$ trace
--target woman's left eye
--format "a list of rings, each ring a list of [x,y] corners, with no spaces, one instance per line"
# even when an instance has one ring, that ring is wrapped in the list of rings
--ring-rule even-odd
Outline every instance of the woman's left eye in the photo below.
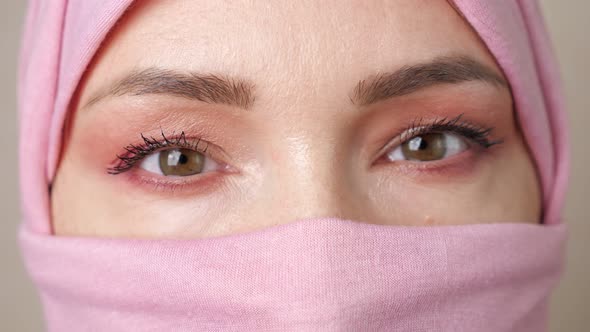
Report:
[[[144,158],[139,165],[140,168],[152,173],[165,176],[188,176],[216,170],[219,167],[217,163],[203,153],[189,149],[177,148],[169,148],[154,152]]]
[[[432,161],[444,159],[467,150],[469,146],[465,139],[455,134],[446,132],[434,132],[417,135],[394,148],[387,153],[387,157],[390,161],[405,160],[425,162],[426,161]]]

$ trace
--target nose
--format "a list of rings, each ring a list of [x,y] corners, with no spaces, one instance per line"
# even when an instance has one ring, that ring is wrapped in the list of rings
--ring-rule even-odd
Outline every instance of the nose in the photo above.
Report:
[[[355,167],[356,163],[350,152],[345,145],[332,139],[311,139],[309,135],[298,135],[285,138],[280,141],[280,146],[273,146],[274,155],[269,179],[272,196],[272,200],[282,215],[280,220],[287,222],[305,218],[330,217],[357,220],[367,220],[371,214],[369,210],[370,205],[362,187],[359,183],[359,170]]]

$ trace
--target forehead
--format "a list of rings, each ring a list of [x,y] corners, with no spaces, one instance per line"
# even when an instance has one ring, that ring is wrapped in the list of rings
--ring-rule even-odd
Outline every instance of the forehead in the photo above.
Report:
[[[99,84],[106,76],[116,76],[132,69],[157,66],[164,68],[229,74],[253,79],[258,87],[275,88],[275,93],[286,92],[305,86],[315,88],[349,89],[352,82],[372,73],[395,70],[405,65],[426,61],[438,56],[467,55],[498,70],[492,58],[476,35],[453,8],[445,0],[411,1],[400,0],[390,1],[331,0],[275,1],[252,0],[234,1],[212,1],[177,0],[173,1],[141,1],[130,10],[105,44],[89,81],[90,86]]]

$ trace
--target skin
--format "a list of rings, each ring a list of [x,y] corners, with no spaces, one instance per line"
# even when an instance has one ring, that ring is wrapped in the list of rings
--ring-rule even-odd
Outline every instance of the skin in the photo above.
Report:
[[[86,73],[71,104],[58,171],[53,184],[52,209],[55,235],[175,238],[211,237],[251,231],[310,217],[337,217],[375,224],[421,226],[508,222],[539,223],[541,213],[540,188],[535,167],[515,120],[511,94],[507,87],[477,80],[433,85],[368,105],[351,103],[351,90],[364,78],[448,55],[468,56],[503,78],[501,71],[479,38],[446,1],[297,1],[263,1],[225,2],[179,1],[143,1],[130,10],[108,37]],[[234,105],[205,102],[170,94],[108,95],[109,87],[132,71],[149,67],[236,77],[251,82],[256,97],[247,111]],[[128,144],[142,144],[141,134],[159,139],[162,131],[169,137],[181,132],[209,143],[215,159],[229,167],[188,177],[163,177],[136,166],[120,175],[107,173]],[[425,123],[461,115],[463,120],[483,128],[493,127],[489,140],[501,139],[503,143],[484,149],[471,142],[466,150],[445,159],[427,162],[379,159],[379,153],[389,141],[398,139],[413,121]]]

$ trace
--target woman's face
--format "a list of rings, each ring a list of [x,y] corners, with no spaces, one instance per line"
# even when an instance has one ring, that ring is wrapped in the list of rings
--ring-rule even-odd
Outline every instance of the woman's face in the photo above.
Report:
[[[377,224],[406,225],[437,225],[503,222],[540,222],[540,188],[532,161],[516,124],[510,91],[498,66],[478,37],[446,1],[254,1],[232,2],[179,0],[175,1],[143,1],[126,14],[95,57],[72,102],[70,118],[66,126],[62,156],[52,193],[54,231],[59,235],[151,237],[209,237],[260,229],[309,217],[337,217]]]

